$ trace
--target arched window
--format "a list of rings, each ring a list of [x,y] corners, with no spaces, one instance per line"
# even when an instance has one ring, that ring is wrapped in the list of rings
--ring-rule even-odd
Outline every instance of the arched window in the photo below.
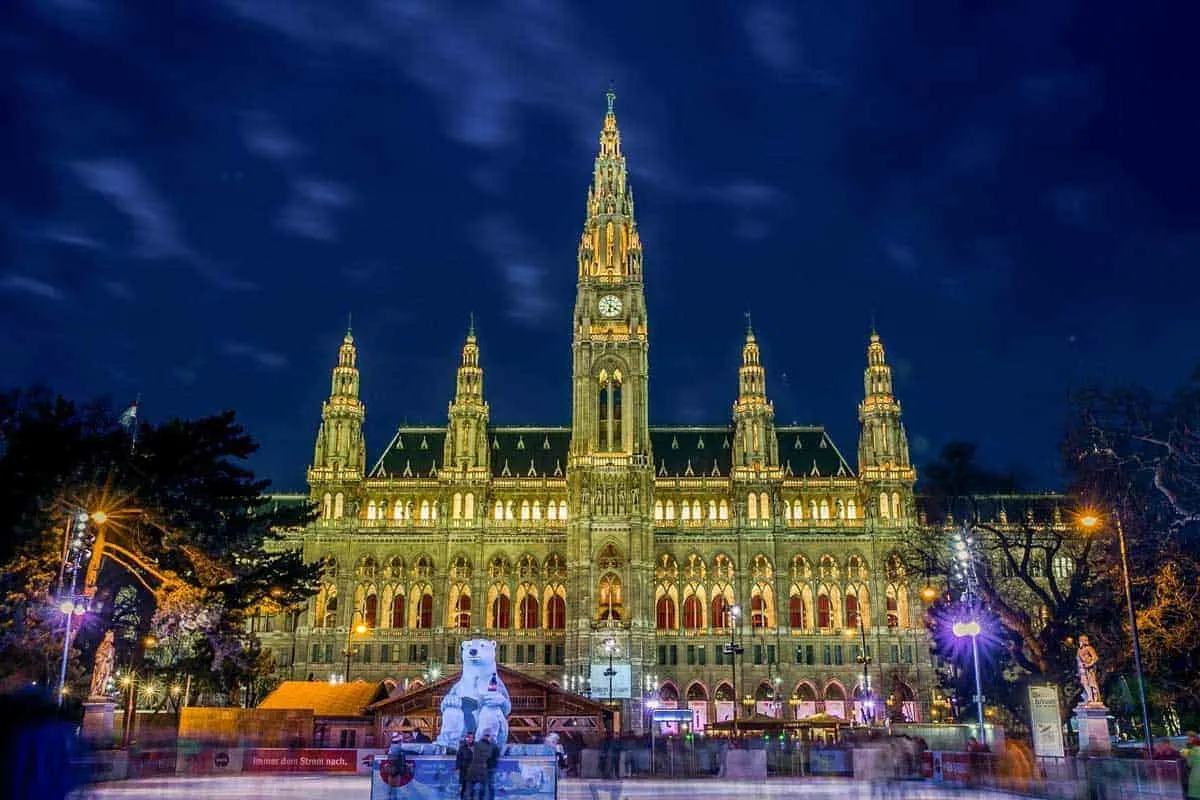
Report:
[[[420,520],[431,520],[431,508],[429,500],[422,500],[420,504]]]
[[[680,507],[680,519],[683,521],[688,521],[692,519],[691,510],[688,502],[686,500],[681,502]]]
[[[684,599],[683,610],[683,626],[685,630],[694,631],[703,628],[703,604],[700,598],[694,594],[690,594]]]
[[[880,513],[881,518],[890,518],[888,497],[886,493],[881,493],[879,497]]]
[[[427,556],[422,555],[413,563],[413,569],[414,577],[421,578],[430,578],[433,574],[433,564],[431,559]]]
[[[708,502],[708,520],[714,520],[718,519],[717,505],[716,501],[710,499]]]
[[[421,595],[417,605],[416,622],[417,629],[431,629],[433,617],[433,598],[431,593],[427,591]]]
[[[828,594],[821,592],[817,598],[817,622],[818,628],[827,629],[832,626],[831,602]]]
[[[566,563],[564,557],[557,553],[552,553],[546,557],[543,565],[544,575],[548,580],[565,580],[566,576]]]
[[[367,507],[367,520],[375,520],[377,517],[377,506],[375,500],[369,500]]]
[[[752,629],[759,629],[767,627],[768,618],[766,602],[762,594],[757,591],[751,598],[751,625]]]
[[[402,593],[397,592],[392,601],[391,614],[391,627],[397,629],[402,629],[406,626],[405,607],[405,598]]]
[[[492,621],[494,629],[506,630],[511,627],[510,600],[507,594],[498,594],[493,601],[492,608]]]
[[[886,595],[885,599],[886,607],[886,623],[888,628],[900,628],[899,601],[895,585],[889,585],[886,590]]]
[[[828,499],[821,499],[820,504],[820,519],[827,520],[830,518],[830,509]]]
[[[530,511],[530,504],[528,500],[522,500],[520,507],[520,518],[523,522],[529,520],[531,516]]]
[[[762,520],[771,520],[770,505],[768,495],[765,493],[760,493],[759,498],[759,515]]]
[[[559,503],[559,520],[563,521],[567,520],[567,513],[568,515],[567,505],[565,500],[561,500]]]
[[[534,500],[532,507],[532,518],[534,521],[543,519],[542,510],[542,505],[540,500]]]
[[[666,595],[662,595],[658,600],[656,604],[656,627],[660,630],[674,630],[676,627],[676,607],[674,599]]]
[[[332,510],[332,494],[327,492],[323,495],[322,512],[322,517],[326,519],[332,518],[333,511]]]
[[[393,519],[399,521],[405,519],[404,510],[404,504],[400,499],[393,502],[392,511],[392,515]]]
[[[846,519],[846,508],[844,500],[839,499],[835,501],[836,513],[837,519]]]
[[[815,520],[819,518],[818,506],[816,500],[809,500],[809,519]]]
[[[537,598],[532,594],[526,594],[521,598],[519,610],[520,618],[520,627],[524,629],[535,629],[539,627],[539,606]]]
[[[496,500],[494,506],[493,515],[494,519],[499,521],[504,519],[504,506],[502,500]]]
[[[852,590],[848,590],[844,599],[845,607],[845,616],[847,628],[856,630],[860,627],[860,623],[858,603],[858,599]]]
[[[661,500],[656,500],[654,506],[654,519],[661,522],[664,518],[664,508]]]
[[[560,594],[551,594],[547,602],[546,619],[546,627],[551,630],[561,630],[565,629],[566,617],[566,609],[565,598]]]
[[[789,627],[795,630],[802,630],[808,628],[807,608],[803,598],[798,592],[792,594],[789,600]]]
[[[344,513],[345,498],[343,493],[340,492],[335,495],[334,502],[334,518],[342,518]]]
[[[721,499],[719,506],[719,519],[722,521],[726,521],[729,519],[728,504],[727,500]]]
[[[857,508],[855,500],[851,499],[852,500],[847,501],[847,518],[852,520],[857,518]]]
[[[710,616],[712,628],[717,629],[729,629],[732,625],[732,615],[728,612],[726,599],[724,595],[714,593],[711,604],[711,614]]]
[[[598,597],[598,612],[597,617],[600,621],[613,620],[622,620],[622,586],[620,578],[612,573],[608,573],[600,578]]]
[[[475,513],[474,495],[471,493],[467,493],[464,497],[464,506],[463,508],[464,518],[470,520],[474,519]]]
[[[471,626],[471,601],[469,590],[463,586],[457,586],[452,589],[453,600],[451,627],[468,630]]]
[[[758,520],[758,505],[756,495],[753,493],[749,493],[747,497],[747,515],[749,520]]]
[[[676,518],[675,511],[675,505],[673,500],[668,500],[666,503],[666,520],[673,520]]]
[[[316,627],[325,628],[336,627],[338,606],[337,589],[334,584],[323,584],[318,593],[315,605],[316,611]]]
[[[899,494],[894,492],[892,495],[892,512],[894,517],[899,520],[903,518],[901,503]]]
[[[463,498],[461,493],[456,492],[453,496],[452,501],[452,519],[462,519],[462,508]]]
[[[599,451],[615,452],[623,449],[622,434],[622,376],[620,370],[615,370],[610,375],[607,370],[601,370],[599,377],[598,397],[599,403],[599,436],[598,447]]]

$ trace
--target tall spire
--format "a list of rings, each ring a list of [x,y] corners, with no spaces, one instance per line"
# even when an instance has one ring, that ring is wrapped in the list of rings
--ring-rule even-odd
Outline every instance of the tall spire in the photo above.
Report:
[[[365,409],[360,398],[360,375],[357,366],[357,353],[352,333],[348,328],[339,347],[337,365],[332,369],[330,395],[323,405],[321,425],[317,437],[313,465],[314,469],[332,470],[334,474],[326,477],[334,477],[348,472],[361,477],[365,462],[365,445],[362,432]]]
[[[456,467],[461,470],[487,469],[490,452],[487,443],[487,433],[489,409],[483,398],[483,371],[480,365],[480,353],[477,341],[473,312],[469,318],[469,325],[456,375],[456,387],[455,396],[448,409],[448,432],[444,447],[444,464],[448,467]]]
[[[588,192],[586,219],[578,250],[579,279],[641,280],[642,262],[642,246],[636,229],[632,191],[628,183],[627,165],[621,150],[621,139],[614,108],[616,95],[611,87],[606,94],[607,106],[599,141],[599,151],[594,164],[593,182]]]
[[[747,311],[745,338],[742,353],[742,363],[739,369],[739,393],[733,409],[735,427],[734,466],[760,468],[778,466],[778,444],[775,438],[773,405],[767,399],[765,388],[765,371],[761,363],[760,350]]]
[[[861,472],[865,468],[880,468],[886,470],[910,470],[910,464],[907,438],[901,419],[901,405],[894,395],[892,371],[887,362],[884,347],[879,334],[873,329],[869,339],[867,351],[867,366],[864,372],[864,398],[859,407],[859,420],[862,426],[859,448],[859,466]]]

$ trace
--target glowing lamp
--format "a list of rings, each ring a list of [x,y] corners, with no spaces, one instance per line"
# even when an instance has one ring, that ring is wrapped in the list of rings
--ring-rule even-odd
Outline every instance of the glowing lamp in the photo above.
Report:
[[[365,634],[368,630],[367,625],[360,623],[355,626],[354,631],[355,633],[360,635]]]
[[[958,622],[953,625],[953,632],[955,636],[959,637],[972,636],[970,637],[978,636],[981,632],[981,627],[977,621],[972,620],[965,622]]]
[[[69,615],[75,612],[75,602],[71,600],[64,600],[59,604],[59,609],[64,615]]]
[[[97,524],[103,525],[108,519],[107,513],[101,510],[94,511],[90,515],[91,520]]]
[[[1096,528],[1100,523],[1100,517],[1094,513],[1089,512],[1079,517],[1079,522],[1082,527],[1089,530]]]

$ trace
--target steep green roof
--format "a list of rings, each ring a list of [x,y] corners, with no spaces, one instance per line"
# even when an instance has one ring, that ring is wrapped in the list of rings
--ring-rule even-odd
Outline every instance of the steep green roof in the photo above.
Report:
[[[665,426],[650,428],[655,474],[659,477],[729,477],[731,467],[733,432],[732,426]],[[510,427],[492,427],[488,433],[489,455],[493,477],[564,477],[566,469],[571,432],[567,427]],[[781,464],[785,474],[800,477],[854,477],[853,471],[823,428],[816,426],[787,426],[776,429]],[[399,429],[371,472],[370,477],[403,478],[436,478],[441,467],[446,429],[430,427],[404,427]]]

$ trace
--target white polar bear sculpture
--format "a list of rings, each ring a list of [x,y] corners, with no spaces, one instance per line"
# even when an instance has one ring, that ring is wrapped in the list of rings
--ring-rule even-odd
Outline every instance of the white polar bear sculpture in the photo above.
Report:
[[[511,711],[511,703],[507,689],[498,676],[496,661],[496,642],[489,640],[474,639],[461,642],[461,656],[462,672],[460,678],[445,696],[440,705],[442,724],[436,744],[456,750],[464,733],[473,732],[478,739],[487,731],[491,730],[495,744],[503,750],[506,744],[509,730],[507,717]]]

